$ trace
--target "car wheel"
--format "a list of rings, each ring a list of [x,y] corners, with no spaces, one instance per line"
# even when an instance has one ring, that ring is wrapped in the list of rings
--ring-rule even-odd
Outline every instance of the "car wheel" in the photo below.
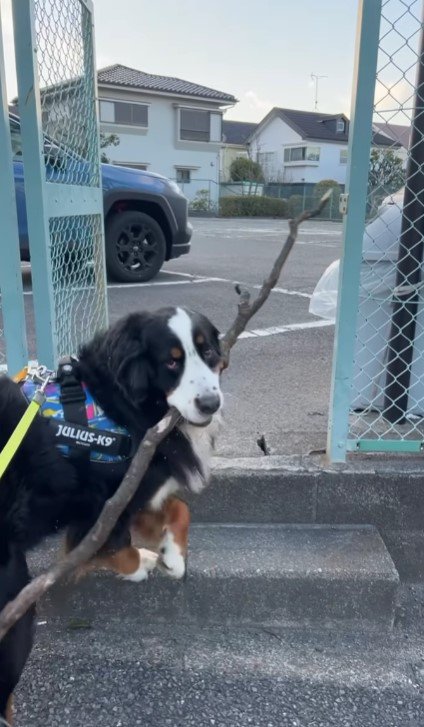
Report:
[[[108,272],[114,279],[124,282],[145,282],[156,276],[163,264],[166,254],[166,242],[164,234],[159,224],[151,217],[144,213],[136,211],[127,211],[117,214],[108,221],[106,227],[106,264]]]

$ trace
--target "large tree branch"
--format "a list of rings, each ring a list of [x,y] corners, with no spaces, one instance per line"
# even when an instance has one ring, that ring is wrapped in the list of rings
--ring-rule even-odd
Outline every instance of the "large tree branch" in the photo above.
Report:
[[[56,582],[65,577],[92,558],[107,540],[118,519],[134,495],[152,459],[158,445],[174,427],[180,418],[180,414],[175,409],[171,409],[164,418],[147,432],[139,447],[123,480],[113,497],[106,501],[97,521],[79,544],[62,560],[45,573],[32,580],[0,613],[0,641],[9,630],[40,597]],[[230,351],[251,318],[266,301],[272,289],[278,281],[281,271],[296,240],[299,224],[318,215],[322,210],[331,194],[330,189],[322,198],[316,209],[304,212],[293,220],[289,220],[290,232],[280,253],[275,262],[269,275],[265,280],[255,300],[251,304],[249,291],[237,289],[240,297],[237,316],[221,342],[224,358],[228,365]]]
[[[323,196],[316,207],[312,210],[303,212],[297,217],[289,221],[289,234],[278,256],[273,265],[271,272],[264,281],[258,294],[254,301],[250,304],[250,293],[245,289],[241,289],[239,285],[236,285],[236,291],[239,295],[238,310],[237,316],[232,324],[221,340],[221,347],[226,365],[228,365],[230,351],[240,335],[245,329],[249,321],[267,300],[272,290],[278,282],[283,267],[286,262],[296,240],[299,226],[304,221],[318,216],[326,204],[332,193],[332,189],[329,189]]]

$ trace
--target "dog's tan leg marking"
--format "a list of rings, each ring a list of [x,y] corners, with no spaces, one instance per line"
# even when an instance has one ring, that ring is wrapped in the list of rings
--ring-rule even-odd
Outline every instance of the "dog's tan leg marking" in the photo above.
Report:
[[[13,723],[14,714],[13,703],[13,694],[11,694],[8,699],[6,706],[5,715],[6,722],[11,726]]]
[[[181,578],[185,575],[186,569],[186,560],[188,544],[188,537],[190,522],[190,512],[188,506],[182,501],[176,498],[170,498],[165,504],[165,521],[164,534],[159,545],[159,557],[158,566],[165,573],[171,577],[176,578]]]
[[[189,527],[190,523],[190,514],[188,506],[182,501],[175,497],[170,497],[165,502],[160,511],[145,510],[137,513],[133,519],[131,527],[133,533],[139,536],[144,544],[157,549],[159,554],[158,565],[162,572],[174,578],[182,578],[185,573],[185,560],[187,552]]]
[[[149,572],[153,570],[156,566],[158,557],[156,553],[143,548],[139,549],[132,546],[128,546],[114,553],[97,556],[92,562],[92,566],[111,570],[125,579],[137,582],[147,579]]]

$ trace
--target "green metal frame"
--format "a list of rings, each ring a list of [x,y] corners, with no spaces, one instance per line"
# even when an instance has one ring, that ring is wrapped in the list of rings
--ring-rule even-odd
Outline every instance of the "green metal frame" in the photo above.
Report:
[[[424,441],[420,440],[414,440],[364,439],[359,439],[355,440],[351,439],[347,441],[347,451],[366,452],[380,452],[417,453],[421,453],[424,448]]]
[[[13,374],[20,370],[28,361],[22,279],[20,259],[18,224],[16,206],[12,151],[6,87],[4,54],[1,15],[0,7],[0,157],[1,180],[0,214],[2,233],[2,251],[0,267],[0,289],[2,297],[3,321],[3,327],[6,346],[6,358],[8,371]]]
[[[25,160],[25,191],[31,259],[37,352],[37,359],[50,368],[56,367],[58,355],[58,332],[61,321],[56,320],[55,300],[53,282],[51,253],[50,222],[51,218],[96,215],[103,221],[103,205],[100,170],[98,187],[47,182],[44,155],[44,138],[42,124],[37,41],[35,26],[35,9],[34,0],[12,0],[19,106],[22,135],[23,156]],[[92,61],[94,57],[94,37],[92,15],[92,3],[88,0],[78,0],[90,14],[91,30],[84,47],[86,66],[96,68]],[[107,325],[106,274],[103,258],[101,291],[99,295],[104,296],[104,315],[102,325]],[[92,106],[97,120],[97,88],[94,70]]]
[[[359,0],[358,26],[353,83],[352,114],[349,133],[349,146],[346,191],[348,195],[348,209],[344,220],[343,249],[340,267],[338,312],[336,321],[328,430],[327,455],[332,462],[342,462],[346,459],[351,391],[353,373],[356,323],[359,295],[360,270],[362,255],[362,243],[365,224],[367,187],[372,133],[372,123],[382,0]]]

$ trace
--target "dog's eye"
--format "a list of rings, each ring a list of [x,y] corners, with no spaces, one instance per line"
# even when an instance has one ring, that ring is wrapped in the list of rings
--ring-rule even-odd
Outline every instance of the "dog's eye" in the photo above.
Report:
[[[170,370],[175,370],[177,369],[179,364],[178,363],[176,360],[172,359],[166,363],[167,368]]]

